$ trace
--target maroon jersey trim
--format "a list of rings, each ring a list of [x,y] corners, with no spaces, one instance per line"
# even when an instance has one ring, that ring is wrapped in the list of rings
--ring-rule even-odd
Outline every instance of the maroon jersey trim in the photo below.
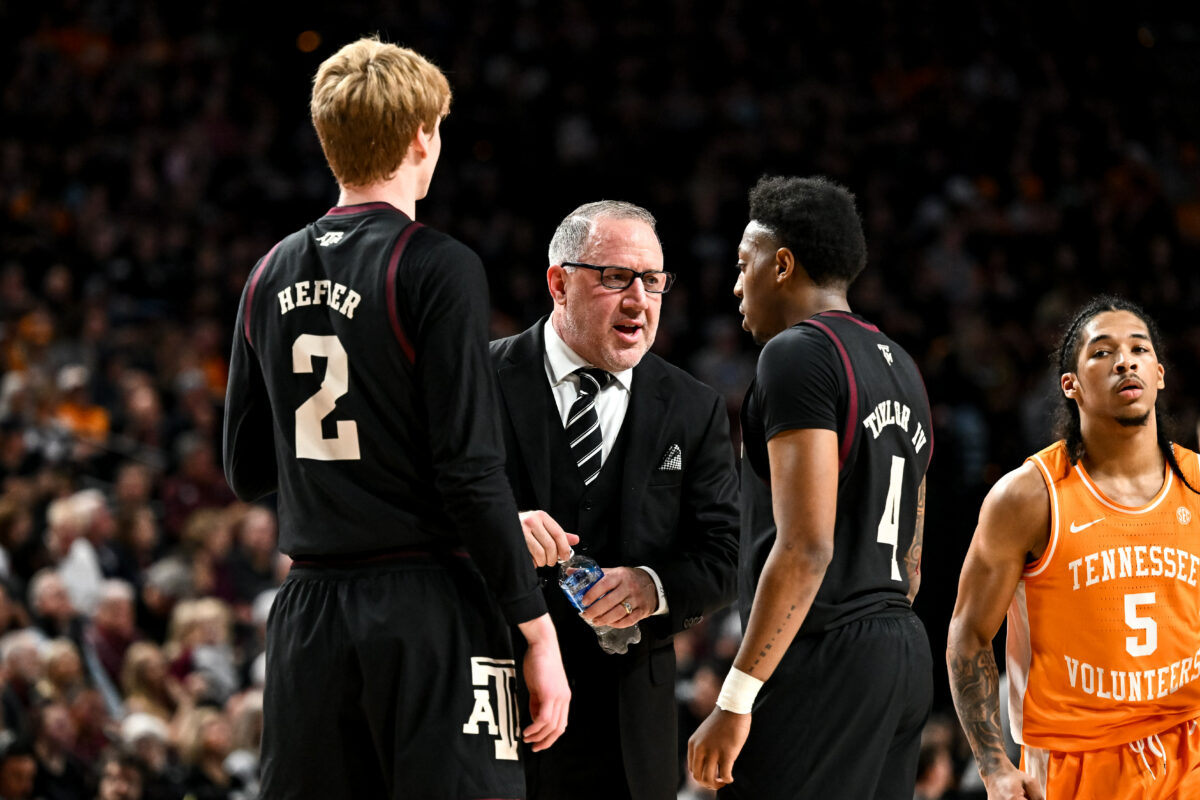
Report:
[[[836,347],[842,361],[849,385],[849,397],[846,427],[841,438],[841,444],[839,450],[839,472],[841,472],[848,457],[858,422],[858,394],[854,370],[847,352],[843,344],[830,327],[815,319],[810,318],[804,322],[822,330]]]
[[[271,249],[251,277],[247,294],[243,324],[245,340],[253,349],[253,343],[251,335],[251,321],[254,296],[258,283],[266,269],[273,255],[280,243],[276,243]]]
[[[423,227],[421,223],[413,221],[403,230],[397,239],[390,259],[386,277],[386,293],[388,317],[394,334],[410,364],[415,363],[415,351],[404,331],[400,321],[396,291],[396,276],[401,257],[411,237],[419,228]]]
[[[395,210],[395,208],[386,202],[370,202],[366,203],[347,206],[335,206],[327,211],[326,216],[336,216],[349,215],[371,211],[386,209],[390,209]]]
[[[831,316],[851,322],[867,330],[877,333],[881,333],[880,329],[868,322],[857,318],[851,314],[845,312],[835,311],[826,311],[817,316]]]

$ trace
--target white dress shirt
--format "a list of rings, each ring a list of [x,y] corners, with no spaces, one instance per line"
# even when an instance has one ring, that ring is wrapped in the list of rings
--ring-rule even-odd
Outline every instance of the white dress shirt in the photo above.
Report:
[[[548,318],[544,326],[544,360],[546,372],[561,422],[565,428],[570,409],[578,395],[579,379],[574,373],[578,368],[594,366],[574,352],[561,338]],[[606,460],[619,433],[628,409],[634,374],[633,368],[612,373],[614,379],[600,391],[595,405],[600,424],[602,439],[601,464]],[[661,580],[652,568],[645,566],[638,566],[652,578],[658,598],[658,607],[652,615],[667,614],[668,606]]]

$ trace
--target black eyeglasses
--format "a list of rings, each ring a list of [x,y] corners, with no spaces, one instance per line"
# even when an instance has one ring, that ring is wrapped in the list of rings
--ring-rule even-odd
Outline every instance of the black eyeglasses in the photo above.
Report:
[[[640,272],[627,267],[615,266],[599,266],[577,262],[562,262],[561,267],[580,267],[600,272],[600,280],[603,287],[613,290],[623,290],[631,286],[634,278],[641,278],[645,292],[661,294],[668,292],[675,280],[675,273],[651,270]]]

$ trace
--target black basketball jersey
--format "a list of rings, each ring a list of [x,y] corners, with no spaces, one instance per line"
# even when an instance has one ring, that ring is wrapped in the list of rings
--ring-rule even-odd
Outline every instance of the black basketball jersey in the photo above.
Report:
[[[418,224],[385,202],[338,208],[277,244],[251,273],[242,297],[232,353],[225,428],[225,471],[238,496],[249,498],[279,490],[280,550],[295,557],[367,556],[403,548],[455,545],[464,541],[502,603],[522,603],[538,593],[503,465],[503,445],[487,347],[489,306],[486,279],[477,255],[453,238]]]
[[[742,410],[744,453],[742,472],[742,521],[739,593],[743,624],[747,623],[757,582],[775,539],[767,440],[786,430],[819,428],[837,431],[839,446],[838,492],[833,556],[812,606],[800,630],[801,635],[829,629],[889,607],[908,607],[909,580],[902,563],[914,536],[918,490],[928,467],[933,445],[930,412],[923,381],[913,360],[901,347],[860,316],[845,312],[823,312],[779,334],[764,347]]]

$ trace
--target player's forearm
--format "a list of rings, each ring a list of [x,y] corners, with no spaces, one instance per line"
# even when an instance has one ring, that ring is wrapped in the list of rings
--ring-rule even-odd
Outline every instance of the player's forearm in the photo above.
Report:
[[[981,776],[986,778],[1005,766],[1012,766],[1005,749],[999,714],[999,673],[990,641],[955,631],[952,625],[948,649],[947,658],[953,701],[958,715],[977,762]]]
[[[765,681],[772,674],[796,635],[814,600],[833,553],[824,547],[803,548],[796,546],[786,546],[777,540],[760,577],[745,635],[734,663],[736,668],[757,679]]]
[[[544,644],[557,646],[557,635],[552,620],[547,612],[536,617],[519,624],[518,629],[530,647]]]

